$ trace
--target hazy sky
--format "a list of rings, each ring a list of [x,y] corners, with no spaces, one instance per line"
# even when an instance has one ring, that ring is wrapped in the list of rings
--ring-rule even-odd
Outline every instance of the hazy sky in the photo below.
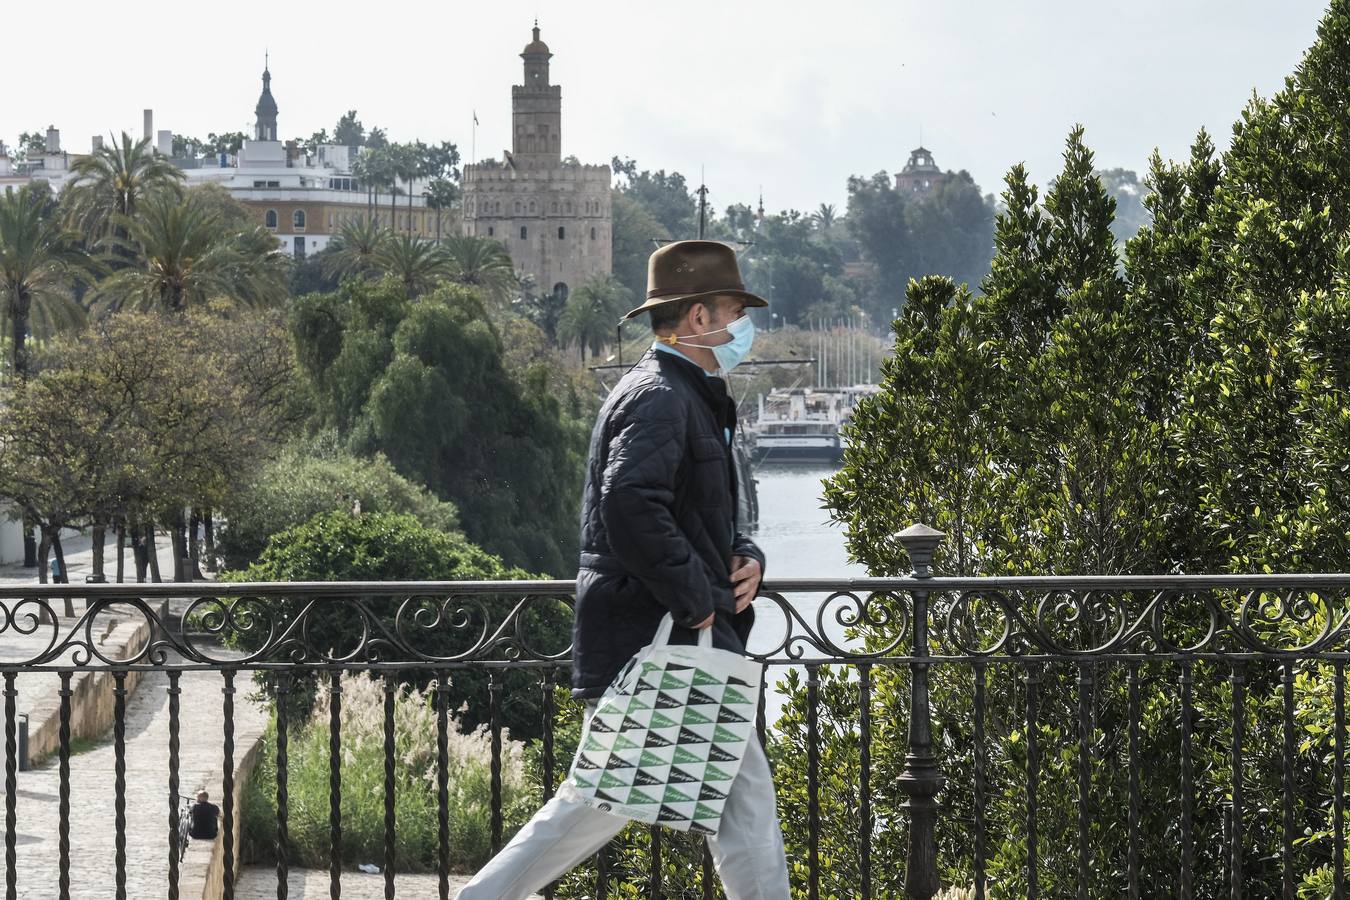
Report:
[[[1312,40],[1325,3],[1318,0],[1129,0],[1004,0],[831,0],[733,0],[653,3],[642,0],[543,0],[491,3],[327,0],[321,3],[185,3],[150,0],[127,5],[75,0],[60,4],[60,27],[7,42],[0,138],[11,143],[21,131],[55,124],[68,151],[87,152],[92,134],[125,129],[140,136],[142,108],[155,109],[155,127],[190,135],[251,129],[265,47],[269,49],[282,138],[308,135],[354,107],[367,127],[379,124],[395,140],[456,141],[469,156],[472,109],[478,110],[477,153],[481,159],[509,146],[510,86],[521,81],[520,53],[535,15],[551,48],[553,81],[563,86],[563,150],[588,162],[607,162],[616,154],[636,158],[643,167],[677,169],[695,181],[704,166],[714,206],[753,201],[761,186],[770,211],[844,202],[846,176],[898,170],[921,137],[943,168],[968,169],[985,191],[998,192],[1008,165],[1023,160],[1041,184],[1055,176],[1066,131],[1082,121],[1100,166],[1143,169],[1154,146],[1170,157],[1184,156],[1198,127],[1208,127],[1221,148],[1252,89],[1266,96],[1279,88]]]

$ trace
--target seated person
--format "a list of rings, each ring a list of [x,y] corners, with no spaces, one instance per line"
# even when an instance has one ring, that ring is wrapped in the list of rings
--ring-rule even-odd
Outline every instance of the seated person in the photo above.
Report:
[[[218,835],[217,820],[221,809],[216,805],[209,802],[209,795],[207,791],[201,789],[196,796],[196,801],[190,808],[190,824],[189,835],[192,839],[203,840],[214,840]]]

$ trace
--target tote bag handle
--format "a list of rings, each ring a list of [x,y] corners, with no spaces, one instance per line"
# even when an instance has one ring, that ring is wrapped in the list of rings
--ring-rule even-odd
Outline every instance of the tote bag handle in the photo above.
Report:
[[[673,617],[671,613],[667,613],[663,617],[656,632],[651,645],[653,649],[667,645],[673,628]],[[698,646],[703,649],[712,649],[712,626],[698,630]]]

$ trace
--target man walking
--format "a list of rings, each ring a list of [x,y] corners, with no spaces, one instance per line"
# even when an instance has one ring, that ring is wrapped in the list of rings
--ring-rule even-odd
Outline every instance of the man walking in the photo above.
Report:
[[[660,248],[649,260],[647,301],[625,317],[648,313],[656,341],[607,397],[592,432],[581,520],[581,554],[573,631],[572,696],[587,700],[582,743],[598,700],[627,660],[652,640],[665,613],[676,623],[671,643],[694,643],[698,629],[711,628],[713,647],[743,653],[753,621],[752,607],[764,570],[764,554],[735,526],[736,484],[730,446],[736,423],[735,405],[722,377],[747,355],[755,333],[745,308],[768,304],[744,288],[733,250],[718,241],[679,241]],[[627,822],[586,805],[566,781],[558,792],[458,894],[459,900],[522,900],[600,850]],[[771,774],[762,746],[752,739],[730,790],[717,835],[708,840],[728,900],[788,900],[788,875]]]

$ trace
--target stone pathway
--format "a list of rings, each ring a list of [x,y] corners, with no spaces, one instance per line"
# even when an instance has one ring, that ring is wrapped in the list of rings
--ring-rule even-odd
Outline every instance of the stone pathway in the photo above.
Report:
[[[93,573],[93,558],[92,537],[88,534],[72,535],[63,540],[63,548],[71,586],[83,585],[86,575]],[[38,583],[37,568],[25,568],[20,563],[0,565],[0,584],[27,584]],[[172,576],[173,568],[172,544],[167,533],[157,533],[155,544],[161,575],[166,581]],[[115,580],[117,555],[116,536],[110,532],[107,537],[104,555],[106,577],[111,581]],[[124,578],[129,581],[135,581],[135,570],[132,552],[128,544],[124,552]]]
[[[288,896],[294,900],[328,900],[330,893],[329,872],[319,870],[304,869],[289,871],[287,880]],[[236,900],[275,900],[277,879],[275,867],[249,867],[242,873],[236,887]],[[341,896],[347,900],[384,900],[384,875],[374,875],[353,871],[343,871],[341,878]],[[434,875],[395,875],[396,896],[402,900],[439,900],[438,878]],[[469,880],[468,876],[451,875],[449,881],[451,898]]]
[[[147,675],[128,702],[126,714],[126,813],[127,895],[133,899],[166,897],[168,865],[168,676],[161,672]],[[114,896],[115,867],[114,788],[114,754],[110,733],[106,742],[71,757],[71,897],[75,900],[98,900]],[[19,773],[17,783],[18,849],[18,896],[27,900],[45,900],[57,897],[59,772],[54,758],[36,770]],[[220,785],[223,756],[222,678],[217,672],[183,672],[180,682],[180,794],[189,795],[200,787]],[[266,711],[247,699],[252,684],[241,674],[235,684],[235,764],[265,729]],[[205,846],[190,848],[185,866],[204,866],[209,853]],[[220,802],[218,786],[212,789],[212,802]]]

